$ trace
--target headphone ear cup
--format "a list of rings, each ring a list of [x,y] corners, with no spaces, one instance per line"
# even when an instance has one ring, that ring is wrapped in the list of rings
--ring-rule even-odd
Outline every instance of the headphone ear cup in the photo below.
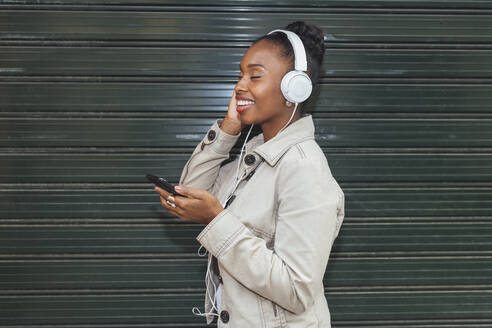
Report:
[[[308,99],[312,91],[312,84],[310,78],[305,72],[293,70],[284,75],[281,82],[281,89],[282,93],[287,100],[294,103],[300,103]]]

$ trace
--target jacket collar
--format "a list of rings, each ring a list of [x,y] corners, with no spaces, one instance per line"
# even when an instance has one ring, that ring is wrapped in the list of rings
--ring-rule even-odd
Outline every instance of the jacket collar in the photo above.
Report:
[[[278,161],[287,151],[291,147],[296,144],[306,140],[314,139],[314,125],[311,114],[307,114],[292,123],[274,137],[266,142],[263,142],[263,133],[251,140],[252,151],[256,153],[260,156],[271,166],[275,166]]]

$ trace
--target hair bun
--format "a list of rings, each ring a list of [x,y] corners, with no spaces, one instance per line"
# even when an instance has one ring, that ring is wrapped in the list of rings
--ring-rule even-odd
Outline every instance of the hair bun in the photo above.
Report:
[[[285,27],[286,30],[291,31],[297,34],[301,39],[305,47],[307,52],[320,64],[322,63],[324,55],[325,50],[324,43],[324,34],[322,30],[318,27],[314,25],[307,24],[303,21],[296,21],[289,24]]]

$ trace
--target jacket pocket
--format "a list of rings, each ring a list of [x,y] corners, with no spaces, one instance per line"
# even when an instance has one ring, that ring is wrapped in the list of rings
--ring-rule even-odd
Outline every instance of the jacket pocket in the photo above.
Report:
[[[257,294],[257,298],[259,303],[260,316],[261,316],[260,320],[261,324],[260,327],[265,328],[281,328],[283,327],[281,323],[280,316],[280,308],[272,301]]]
[[[286,319],[284,313],[284,309],[279,306],[274,302],[270,301],[273,311],[273,323],[272,327],[277,328],[283,328],[287,327],[286,323]]]

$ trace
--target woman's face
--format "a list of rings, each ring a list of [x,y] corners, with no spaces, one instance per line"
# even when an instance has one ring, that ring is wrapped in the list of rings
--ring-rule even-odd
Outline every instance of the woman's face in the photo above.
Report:
[[[237,108],[240,119],[244,124],[261,124],[264,131],[266,127],[274,129],[278,126],[279,128],[286,123],[292,112],[292,107],[285,107],[285,99],[281,92],[280,86],[281,80],[285,73],[291,70],[292,62],[280,55],[280,47],[265,40],[261,40],[251,46],[244,55],[240,63],[240,72],[239,79],[235,87]]]

